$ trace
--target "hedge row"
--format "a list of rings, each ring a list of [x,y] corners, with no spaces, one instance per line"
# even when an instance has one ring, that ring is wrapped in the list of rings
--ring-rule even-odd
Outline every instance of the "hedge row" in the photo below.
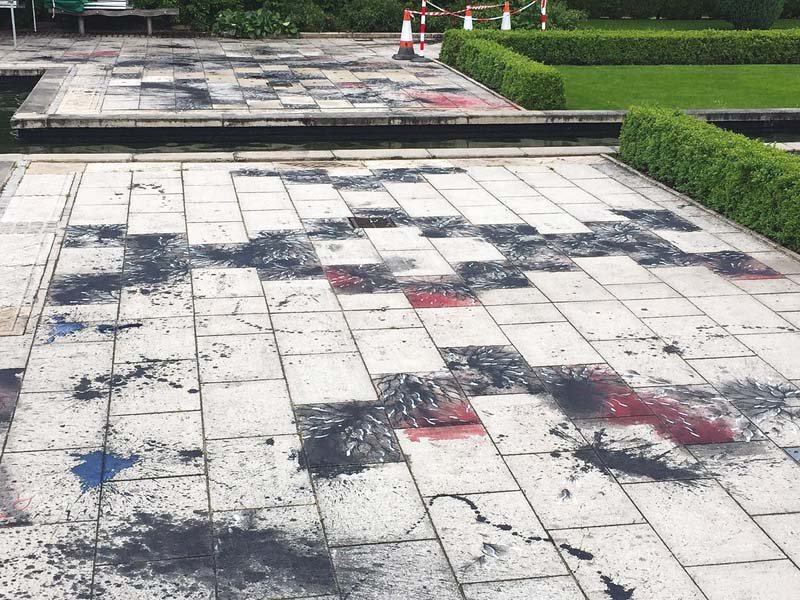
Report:
[[[605,17],[614,18],[628,17],[633,18],[650,18],[657,17],[669,19],[697,19],[703,17],[721,18],[721,14],[718,0],[566,0],[566,4],[573,8],[586,11],[593,18]],[[791,18],[800,16],[800,0],[784,0],[783,18]]]
[[[446,33],[442,51],[443,55],[457,54],[460,46],[472,36],[495,41],[533,60],[551,65],[692,64],[800,64],[800,30],[747,31],[706,30],[696,31],[589,30],[538,32],[514,31],[510,32],[450,30]]]
[[[459,50],[457,54],[450,53],[439,57],[443,61],[527,109],[536,110],[564,109],[566,105],[563,80],[559,72],[554,68],[535,62],[508,49],[493,41],[472,38],[459,45]]]
[[[668,109],[632,108],[623,125],[620,140],[620,156],[625,162],[703,203],[710,208],[795,251],[800,251],[800,158],[741,135],[728,132],[689,116]]]

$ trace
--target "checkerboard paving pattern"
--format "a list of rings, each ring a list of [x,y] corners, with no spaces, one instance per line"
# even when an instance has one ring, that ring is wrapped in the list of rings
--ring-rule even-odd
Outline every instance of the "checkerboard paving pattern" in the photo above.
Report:
[[[14,230],[52,221],[59,252],[48,263],[38,325],[0,339],[0,597],[135,599],[332,598],[367,600],[670,599],[800,598],[800,388],[800,261],[600,156],[583,158],[271,163],[22,163],[4,192],[2,301],[14,307],[17,284],[39,260],[38,246]]]
[[[18,49],[13,48],[9,37],[0,43],[0,65],[70,66],[51,109],[52,114],[85,115],[112,113],[194,112],[200,115],[216,112],[229,113],[304,111],[317,114],[330,111],[360,113],[398,109],[421,113],[427,110],[467,112],[514,110],[516,106],[439,64],[391,60],[398,47],[396,40],[358,40],[335,38],[279,40],[232,40],[210,38],[72,37],[53,35],[21,36]]]

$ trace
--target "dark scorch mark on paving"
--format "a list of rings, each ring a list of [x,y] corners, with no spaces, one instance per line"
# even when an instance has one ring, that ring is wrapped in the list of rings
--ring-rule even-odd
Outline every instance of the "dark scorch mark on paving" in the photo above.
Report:
[[[471,290],[458,278],[443,278],[439,280],[404,280],[401,284],[402,288],[413,308],[438,308],[472,306],[480,302]]]
[[[111,303],[116,303],[120,298],[121,277],[119,273],[83,274],[56,275],[52,278],[48,295],[48,300],[51,305],[65,305]]]
[[[189,255],[187,239],[184,235],[176,234],[160,234],[158,235],[143,235],[129,236],[125,254],[125,265],[122,280],[124,287],[138,288],[142,293],[146,293],[165,284],[170,284],[189,274]]]
[[[536,372],[546,388],[557,400],[566,414],[575,418],[625,417],[651,414],[650,410],[610,367],[603,365],[581,365],[577,366],[549,367],[537,369]]]
[[[14,410],[21,386],[21,379],[24,371],[21,369],[0,369],[0,432],[10,420]]]
[[[330,240],[340,240],[364,238],[365,235],[362,229],[354,229],[351,223],[346,219],[304,219],[303,224],[310,239],[319,241]]]
[[[309,466],[318,466],[344,464],[357,464],[402,461],[402,456],[388,421],[385,409],[373,403],[335,403],[331,404],[316,404],[297,406],[296,411],[299,430],[301,434],[305,456]]]
[[[288,231],[265,232],[246,243],[239,244],[193,246],[191,250],[191,263],[193,268],[256,268],[261,280],[287,280],[317,278],[322,276],[323,272],[308,236],[300,232]]]
[[[612,209],[613,213],[626,217],[649,229],[659,229],[686,232],[690,232],[701,231],[700,227],[668,210],[648,210],[644,209],[626,210]]]
[[[346,265],[325,267],[325,275],[336,292],[340,294],[352,294],[394,292],[400,291],[400,287],[394,275],[383,265],[365,264],[367,265]]]
[[[755,426],[734,408],[732,404],[706,388],[675,386],[661,388],[647,388],[639,391],[639,396],[661,420],[662,425],[656,428],[665,437],[670,437],[683,444],[725,443],[743,440],[748,441],[759,435]]]
[[[472,424],[478,423],[478,417],[460,390],[455,380],[450,375],[421,375],[403,373],[380,377],[374,382],[379,394],[379,398],[385,409],[391,425],[395,428],[414,427],[429,427]]]
[[[481,262],[471,261],[456,265],[456,270],[469,287],[476,291],[485,290],[522,288],[529,287],[529,281],[519,269],[509,264],[498,262]]]
[[[466,393],[472,396],[521,393],[541,393],[544,389],[538,377],[513,346],[470,346],[455,348],[442,348],[441,352],[449,368]]]
[[[462,217],[419,217],[413,219],[413,224],[419,228],[423,237],[432,238],[467,237],[480,237],[481,233],[478,227],[468,222]]]
[[[124,246],[126,229],[126,225],[87,225],[83,226],[69,226],[65,232],[64,247],[120,247]]]
[[[748,377],[741,379],[729,381],[721,385],[720,390],[725,398],[729,400],[740,410],[757,425],[766,430],[770,427],[776,427],[782,424],[792,427],[795,431],[800,430],[800,389],[787,382],[775,381],[763,381]]]
[[[260,522],[261,511],[245,511],[215,519],[214,533],[220,596],[226,598],[253,597],[299,597],[323,595],[334,591],[335,586],[330,558],[319,527],[313,526],[301,531],[284,530],[271,524]]]
[[[114,524],[103,532],[98,541],[97,559],[98,563],[127,564],[139,561],[157,560],[209,555],[212,550],[210,522],[205,513],[199,513],[184,520],[167,513],[152,513],[139,511]],[[114,494],[117,488],[110,483],[108,494]],[[108,524],[112,517],[108,515],[108,520],[104,519],[104,524]],[[183,565],[175,565],[175,569],[181,570]]]
[[[156,581],[213,590],[215,585],[213,564],[209,555],[215,554],[220,597],[289,597],[326,594],[335,590],[329,555],[320,534],[313,531],[291,531],[259,523],[258,511],[244,511],[226,514],[218,520],[213,530],[205,512],[182,520],[167,513],[136,513],[112,529],[113,537],[110,542],[100,537],[97,558],[100,563],[114,564],[114,575],[124,578],[135,588],[141,586],[142,567],[137,561],[167,558],[199,557],[196,560],[162,560],[148,565],[151,575]],[[93,541],[77,538],[67,541],[52,542],[52,549],[60,556],[84,556],[91,559],[94,551]],[[104,585],[101,578],[95,589],[101,592]]]
[[[735,251],[718,252],[701,254],[697,255],[698,263],[706,266],[719,275],[734,279],[753,280],[783,278],[781,274],[747,254]]]

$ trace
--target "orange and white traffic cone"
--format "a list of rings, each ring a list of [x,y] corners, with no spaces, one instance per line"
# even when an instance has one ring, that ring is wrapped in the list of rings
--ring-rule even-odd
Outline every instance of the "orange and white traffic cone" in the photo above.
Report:
[[[404,16],[399,49],[398,53],[393,56],[393,59],[398,60],[411,60],[415,58],[414,44],[411,23],[411,13],[407,8],[404,12]]]
[[[510,8],[508,0],[506,0],[503,11],[502,19],[501,24],[501,30],[506,31],[511,31],[511,21]]]
[[[467,5],[466,9],[464,21],[464,30],[473,30],[473,20],[472,15],[471,6]]]

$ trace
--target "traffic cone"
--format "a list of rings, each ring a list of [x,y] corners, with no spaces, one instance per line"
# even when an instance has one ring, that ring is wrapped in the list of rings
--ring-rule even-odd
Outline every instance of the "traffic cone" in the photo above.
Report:
[[[501,30],[506,31],[511,31],[511,22],[510,9],[508,0],[506,0],[503,11],[502,19],[501,24]]]
[[[398,53],[393,56],[393,59],[398,60],[411,60],[415,58],[413,38],[411,23],[411,13],[407,8],[404,12],[404,18],[402,27],[400,44]]]
[[[471,7],[467,5],[465,14],[464,25],[464,30],[473,30],[473,21]]]

